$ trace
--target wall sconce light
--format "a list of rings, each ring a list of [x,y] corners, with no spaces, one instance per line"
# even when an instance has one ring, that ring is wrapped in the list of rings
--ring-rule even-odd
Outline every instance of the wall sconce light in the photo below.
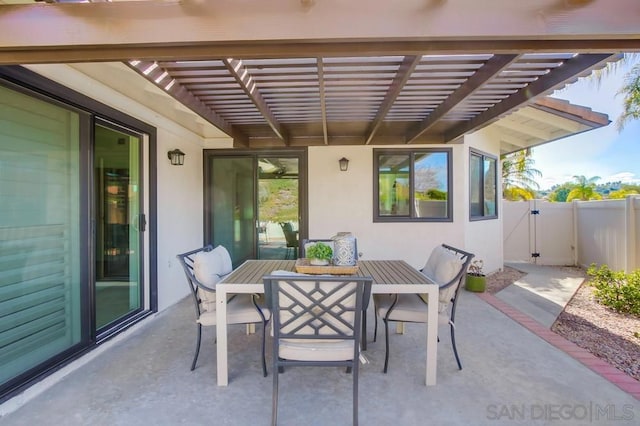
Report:
[[[340,171],[347,171],[348,169],[349,160],[347,158],[343,157],[339,160]]]
[[[167,155],[171,162],[171,165],[183,165],[184,161],[185,153],[178,149],[173,149],[175,150],[168,151]]]

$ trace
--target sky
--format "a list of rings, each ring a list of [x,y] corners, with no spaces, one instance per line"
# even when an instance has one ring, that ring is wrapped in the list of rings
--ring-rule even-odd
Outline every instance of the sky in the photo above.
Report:
[[[596,183],[617,182],[640,184],[640,120],[629,121],[621,132],[616,128],[616,121],[623,109],[623,95],[615,95],[624,84],[624,75],[631,69],[630,65],[624,65],[611,72],[598,84],[592,79],[583,78],[562,90],[554,92],[553,97],[567,100],[574,104],[588,107],[595,111],[608,114],[611,123],[607,126],[533,148],[534,167],[542,172],[542,177],[537,179],[540,189],[548,189],[555,184],[574,181],[573,175],[582,175],[588,178],[598,176]]]

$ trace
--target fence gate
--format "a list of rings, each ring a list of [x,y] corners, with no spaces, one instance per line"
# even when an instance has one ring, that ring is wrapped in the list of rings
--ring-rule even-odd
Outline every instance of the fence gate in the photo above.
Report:
[[[571,203],[552,203],[539,200],[532,200],[528,201],[512,202],[503,201],[503,218],[504,258],[505,262],[520,262],[524,261],[544,265],[574,265],[574,230],[573,209]]]

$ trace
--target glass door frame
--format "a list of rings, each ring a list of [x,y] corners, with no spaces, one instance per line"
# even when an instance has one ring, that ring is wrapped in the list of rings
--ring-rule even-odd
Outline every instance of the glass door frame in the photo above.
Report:
[[[89,263],[92,267],[90,276],[92,296],[92,312],[91,317],[92,329],[97,339],[112,335],[113,331],[120,328],[120,324],[129,323],[131,318],[135,318],[141,313],[149,310],[149,286],[146,256],[148,249],[147,235],[149,231],[148,226],[148,198],[146,188],[147,174],[145,165],[148,161],[145,146],[148,142],[148,138],[141,132],[115,123],[102,117],[94,116],[92,129],[91,146],[92,170],[90,174],[94,183],[91,186],[91,219],[92,223],[91,234],[91,259]],[[97,296],[96,286],[98,279],[96,268],[97,260],[96,255],[98,242],[96,199],[99,195],[96,191],[97,187],[95,183],[99,177],[96,174],[96,166],[93,161],[95,154],[97,140],[94,129],[98,126],[139,139],[139,145],[137,149],[138,165],[138,217],[129,224],[138,229],[137,243],[138,247],[138,263],[137,267],[138,293],[139,306],[131,310],[124,315],[99,327],[96,320],[97,310]]]
[[[211,171],[208,166],[212,157],[253,157],[255,190],[253,195],[254,209],[254,223],[257,219],[258,207],[258,159],[264,157],[294,157],[298,159],[299,201],[299,215],[298,220],[299,240],[307,238],[308,232],[308,150],[305,146],[301,148],[266,149],[204,149],[203,154],[203,232],[203,245],[212,244],[214,232],[210,218],[212,214],[211,206],[212,201],[210,188],[208,186],[211,179]],[[257,258],[259,247],[258,229],[256,225],[253,254],[252,258]]]

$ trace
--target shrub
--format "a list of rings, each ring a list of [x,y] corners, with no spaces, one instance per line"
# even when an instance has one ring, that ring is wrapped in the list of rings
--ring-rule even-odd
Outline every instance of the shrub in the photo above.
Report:
[[[640,316],[640,270],[636,270],[628,274],[622,271],[612,271],[607,265],[603,265],[598,268],[593,263],[586,272],[591,277],[590,284],[595,287],[594,294],[598,302],[620,313],[631,314],[636,316]]]

